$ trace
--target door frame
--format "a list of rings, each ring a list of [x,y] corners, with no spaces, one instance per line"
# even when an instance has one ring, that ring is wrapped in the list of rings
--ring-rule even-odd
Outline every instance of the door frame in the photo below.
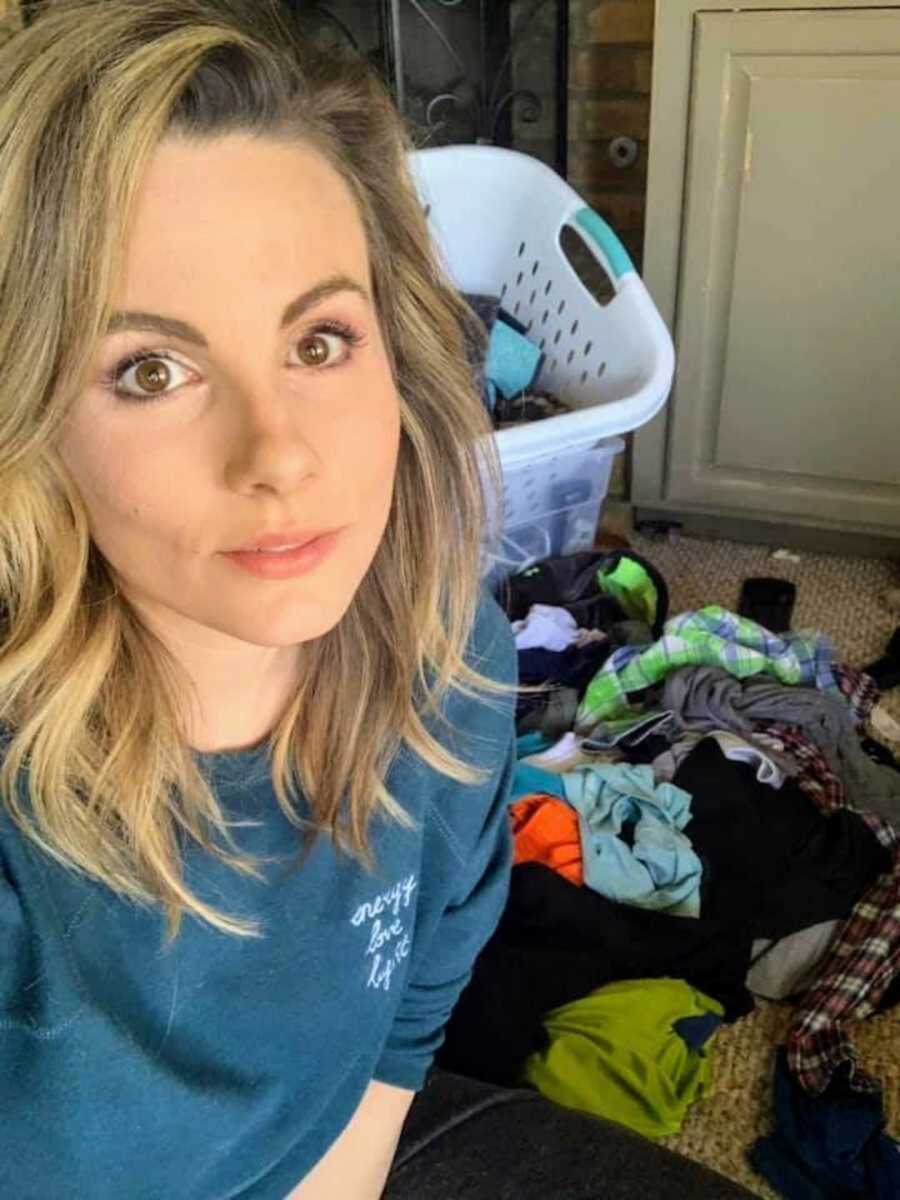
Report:
[[[700,13],[775,10],[822,12],[832,9],[898,9],[900,4],[861,0],[711,0],[656,0],[651,85],[651,103],[642,277],[662,317],[675,338],[687,149],[691,75],[696,19]],[[634,433],[630,504],[665,506],[664,489],[670,406],[666,405],[658,416]],[[674,394],[677,389],[677,349]],[[672,187],[671,180],[682,181],[680,186]]]

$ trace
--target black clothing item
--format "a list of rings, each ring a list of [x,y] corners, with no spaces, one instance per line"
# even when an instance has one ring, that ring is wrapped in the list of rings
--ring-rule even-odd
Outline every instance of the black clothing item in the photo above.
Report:
[[[900,772],[900,764],[888,748],[873,738],[863,736],[860,740],[863,751],[871,760],[881,765],[888,766],[894,770]]]
[[[596,571],[607,556],[599,551],[584,551],[578,553],[547,558],[501,581],[495,595],[511,621],[523,619],[533,604],[541,603],[565,608],[576,620],[580,628],[607,630],[613,625],[628,618],[616,599],[603,593],[596,582]]]
[[[652,734],[635,745],[630,745],[623,750],[625,760],[632,765],[650,765],[660,756],[671,749],[672,740],[662,734]]]
[[[883,994],[877,1006],[877,1011],[882,1012],[887,1011],[900,1003],[900,975],[897,975]]]
[[[808,795],[789,779],[779,790],[757,780],[753,766],[727,760],[715,738],[704,738],[683,761],[672,782],[692,796],[692,818],[682,831],[705,863],[700,892],[702,914],[711,919],[750,922],[754,937],[777,939],[827,920],[845,918],[879,875],[891,868],[891,856],[856,812],[844,808],[824,816]]]
[[[435,1060],[441,1067],[489,1082],[514,1085],[526,1056],[547,1044],[542,1019],[552,1008],[584,997],[609,982],[642,978],[681,978],[724,1005],[726,1022],[753,1011],[754,1003],[744,984],[751,958],[752,933],[738,924],[675,916],[613,902],[585,886],[575,885],[543,864],[527,862],[513,867],[508,903],[496,931],[475,962],[472,979],[458,1001],[446,1029],[446,1039]]]
[[[580,647],[574,645],[561,652],[536,647],[518,651],[519,684],[526,685],[548,683],[563,689],[574,689],[577,704],[591,680],[610,654],[612,647],[608,641],[592,641]],[[543,728],[550,733],[543,718],[550,701],[547,693],[534,695],[525,693],[517,698],[516,715],[517,730],[520,734],[532,729]],[[575,712],[574,708],[557,734],[555,726],[553,732],[559,736],[573,725]]]
[[[495,428],[500,429],[514,425],[541,420],[572,411],[571,407],[546,390],[529,387],[526,392],[519,392],[509,398],[498,392],[493,414]],[[586,484],[583,490],[590,496],[590,486]]]
[[[608,641],[592,641],[580,647],[573,645],[562,651],[556,651],[535,647],[518,651],[519,683],[531,685],[547,682],[575,688],[581,696],[591,680],[609,656],[612,648]]]

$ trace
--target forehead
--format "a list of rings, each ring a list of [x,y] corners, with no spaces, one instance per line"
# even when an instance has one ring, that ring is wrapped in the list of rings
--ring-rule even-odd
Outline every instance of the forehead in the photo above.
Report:
[[[126,290],[156,281],[168,287],[179,279],[220,278],[223,285],[275,282],[287,277],[313,280],[337,270],[364,272],[368,261],[365,233],[352,194],[337,171],[313,148],[301,142],[289,143],[244,135],[232,135],[206,141],[164,140],[154,153],[141,184],[128,236]]]

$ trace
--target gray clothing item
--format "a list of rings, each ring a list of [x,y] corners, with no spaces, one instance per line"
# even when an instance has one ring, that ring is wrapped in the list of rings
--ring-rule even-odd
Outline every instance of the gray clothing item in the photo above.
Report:
[[[786,762],[786,756],[778,756],[772,750],[766,750],[741,736],[727,730],[714,730],[707,734],[687,734],[667,751],[656,758],[652,764],[654,775],[660,781],[671,781],[683,761],[706,736],[715,738],[726,758],[754,766],[758,780],[775,788],[780,788],[784,782],[785,775],[794,772]]]
[[[778,1000],[801,994],[809,989],[818,979],[821,966],[846,922],[839,920],[828,920],[777,940],[761,939],[754,941],[752,948],[752,964],[746,979],[747,988],[755,995],[769,1000]]]
[[[716,1200],[752,1200],[753,1193],[711,1169],[659,1145],[621,1125],[553,1103],[533,1089],[500,1087],[434,1068],[409,1110],[381,1200]]]
[[[620,745],[634,747],[647,738],[656,734],[667,735],[672,725],[673,713],[655,711],[650,714],[627,718],[622,718],[610,724],[603,722],[597,723],[583,742],[586,750],[600,750],[607,749]]]
[[[722,668],[705,666],[680,669],[667,676],[661,706],[676,713],[675,726],[686,731],[707,731],[723,728],[752,735],[754,722],[779,722],[799,727],[824,756],[844,787],[850,808],[873,811],[900,831],[900,773],[870,760],[863,751],[848,704],[815,688],[782,685],[766,675],[740,680]]]
[[[559,687],[549,693],[546,706],[542,708],[537,708],[519,721],[517,726],[518,734],[534,731],[539,731],[551,738],[558,738],[572,728],[579,701],[578,689],[570,687]]]

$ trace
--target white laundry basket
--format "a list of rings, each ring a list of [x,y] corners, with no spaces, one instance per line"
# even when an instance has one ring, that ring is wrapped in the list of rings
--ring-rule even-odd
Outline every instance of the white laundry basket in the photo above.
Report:
[[[493,433],[503,472],[502,539],[485,546],[484,570],[490,582],[548,556],[591,548],[614,457],[625,447],[618,434],[633,430],[650,420],[667,401],[675,369],[672,339],[628,254],[613,231],[556,172],[538,159],[503,147],[465,144],[419,150],[410,154],[410,165],[440,255],[454,284],[462,292],[498,295],[504,308],[524,324],[528,335],[547,355],[533,386],[550,392],[576,411]],[[585,287],[560,246],[560,234],[565,225],[576,232],[608,275],[616,294],[603,305]]]

